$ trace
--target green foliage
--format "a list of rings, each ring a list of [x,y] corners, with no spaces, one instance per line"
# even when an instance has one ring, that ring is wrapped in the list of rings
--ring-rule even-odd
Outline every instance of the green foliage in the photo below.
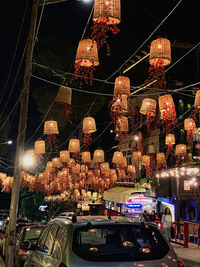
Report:
[[[44,203],[44,194],[42,193],[30,192],[29,193],[27,189],[24,189],[20,191],[20,199],[19,214],[24,217],[26,217],[32,221],[40,221],[45,217],[46,213],[39,210],[39,206]]]

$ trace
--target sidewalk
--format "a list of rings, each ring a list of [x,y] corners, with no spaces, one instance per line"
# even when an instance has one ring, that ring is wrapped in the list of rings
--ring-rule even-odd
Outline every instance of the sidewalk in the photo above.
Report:
[[[198,244],[189,243],[189,247],[187,248],[184,247],[184,246],[176,244],[172,242],[171,243],[171,244],[175,251],[178,257],[183,260],[187,267],[199,267],[200,265],[200,250],[197,245]]]
[[[5,267],[5,265],[1,257],[0,258],[0,267]]]

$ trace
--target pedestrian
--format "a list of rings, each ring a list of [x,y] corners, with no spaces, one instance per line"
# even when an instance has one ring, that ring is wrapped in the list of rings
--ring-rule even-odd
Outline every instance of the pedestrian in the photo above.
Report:
[[[156,218],[156,214],[155,210],[152,210],[150,216],[150,221],[155,222]]]
[[[166,206],[164,213],[162,217],[162,228],[168,240],[170,240],[171,237],[170,230],[172,226],[172,218],[170,209],[167,207]]]

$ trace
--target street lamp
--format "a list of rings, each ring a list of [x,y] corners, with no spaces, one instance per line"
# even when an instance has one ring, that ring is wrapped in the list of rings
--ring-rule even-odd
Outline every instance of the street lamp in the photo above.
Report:
[[[13,141],[11,140],[10,140],[0,143],[0,145],[6,144],[10,144],[9,145],[13,143]]]

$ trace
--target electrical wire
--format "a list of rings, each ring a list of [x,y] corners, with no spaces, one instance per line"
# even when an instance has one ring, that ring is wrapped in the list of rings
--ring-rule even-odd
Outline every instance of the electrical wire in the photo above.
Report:
[[[166,20],[174,11],[179,5],[182,1],[183,0],[180,0],[169,13],[161,22],[156,28],[149,36],[138,48],[119,68],[111,75],[106,79],[108,80],[113,77],[116,73],[120,71],[123,66],[134,56],[135,56],[135,55],[144,45],[152,36],[160,27]]]

